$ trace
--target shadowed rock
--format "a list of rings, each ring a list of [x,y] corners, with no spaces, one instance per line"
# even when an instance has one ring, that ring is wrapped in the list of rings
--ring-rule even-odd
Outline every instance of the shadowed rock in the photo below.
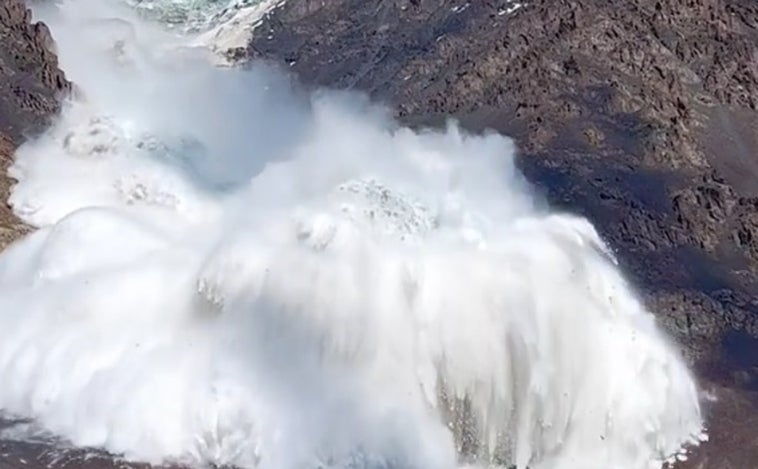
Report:
[[[54,52],[54,43],[46,24],[32,22],[31,13],[22,0],[4,0],[0,5],[0,175],[0,195],[4,202],[0,207],[0,249],[28,230],[14,216],[6,203],[12,182],[6,175],[15,148],[23,142],[26,137],[43,131],[60,109],[60,97],[71,91],[71,86],[58,66],[57,58]]]

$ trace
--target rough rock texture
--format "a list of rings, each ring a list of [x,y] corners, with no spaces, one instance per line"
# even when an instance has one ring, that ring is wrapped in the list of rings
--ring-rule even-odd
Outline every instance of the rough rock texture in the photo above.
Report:
[[[26,138],[44,130],[54,116],[60,109],[60,98],[71,90],[71,85],[59,69],[57,58],[53,50],[54,45],[49,30],[44,24],[32,22],[31,14],[22,0],[0,0],[0,199],[0,251],[30,228],[17,219],[6,202],[13,182],[7,175],[7,170],[12,162],[15,150]],[[70,467],[65,463],[58,461],[50,448],[43,445],[0,440],[0,468],[9,469],[25,467],[50,467],[51,462],[57,461],[60,467]],[[0,418],[0,432],[9,423]]]
[[[595,222],[668,330],[681,342],[700,373],[704,388],[713,390],[719,400],[707,406],[714,433],[690,467],[727,468],[758,468],[758,243],[758,4],[753,0],[524,0],[521,4],[511,0],[291,0],[266,18],[248,48],[248,56],[276,61],[310,84],[363,90],[395,107],[400,118],[413,125],[439,124],[446,116],[455,116],[472,132],[491,128],[515,137],[521,147],[520,164],[527,175],[558,206],[585,214]]]
[[[60,97],[72,87],[58,67],[58,62],[53,50],[54,44],[48,29],[43,23],[33,23],[30,12],[22,0],[0,0],[0,197],[6,202],[12,181],[5,175],[15,149],[27,136],[42,131],[60,108]],[[4,202],[0,207],[0,250],[27,229],[13,215],[8,206]]]

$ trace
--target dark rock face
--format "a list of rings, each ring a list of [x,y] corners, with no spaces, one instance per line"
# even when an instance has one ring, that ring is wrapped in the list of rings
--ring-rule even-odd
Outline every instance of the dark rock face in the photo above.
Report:
[[[60,108],[60,96],[71,91],[71,86],[58,66],[57,58],[54,52],[54,43],[46,24],[32,22],[31,13],[22,0],[5,0],[0,7],[0,36],[3,46],[0,51],[0,130],[17,145],[27,133],[43,130],[50,119]]]
[[[521,6],[513,0],[301,0],[288,2],[267,17],[248,48],[248,56],[272,60],[293,71],[307,84],[362,90],[393,106],[402,120],[411,125],[433,125],[452,115],[473,132],[491,128],[514,137],[522,150],[520,166],[556,206],[587,215],[601,230],[665,327],[683,344],[703,379],[722,398],[708,408],[716,433],[691,464],[695,467],[758,467],[758,432],[753,424],[758,420],[758,232],[758,4],[753,0],[524,0]]]
[[[60,108],[60,96],[71,91],[71,86],[59,68],[53,49],[54,44],[48,29],[44,24],[31,22],[31,13],[22,0],[1,0],[0,5],[0,175],[0,194],[3,200],[7,200],[12,181],[5,175],[11,162],[13,152],[26,136],[42,131]],[[0,208],[0,248],[4,247],[25,229],[14,216],[5,203]]]

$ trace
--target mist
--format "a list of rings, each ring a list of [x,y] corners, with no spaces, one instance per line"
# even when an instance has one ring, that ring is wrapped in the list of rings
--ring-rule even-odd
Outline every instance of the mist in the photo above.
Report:
[[[308,94],[282,72],[256,62],[245,68],[219,68],[193,34],[172,32],[114,0],[69,0],[35,8],[55,36],[62,67],[78,89],[51,130],[20,148],[10,174],[19,181],[8,200],[17,216],[38,229],[0,254],[0,410],[29,419],[73,445],[100,448],[136,461],[269,469],[346,468],[456,468],[464,465],[551,469],[648,469],[686,453],[685,447],[703,438],[697,386],[675,346],[670,344],[619,269],[611,251],[587,219],[550,210],[514,166],[516,148],[509,138],[495,134],[469,135],[451,121],[445,129],[411,130],[392,120],[390,112],[361,95],[323,90]]]

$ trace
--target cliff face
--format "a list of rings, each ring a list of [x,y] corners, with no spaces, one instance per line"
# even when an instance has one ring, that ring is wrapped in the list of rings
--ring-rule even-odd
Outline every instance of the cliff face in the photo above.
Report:
[[[363,90],[393,106],[402,120],[413,125],[438,124],[446,115],[456,116],[472,132],[492,128],[516,138],[522,151],[519,164],[557,206],[588,215],[597,225],[668,330],[683,344],[707,386],[717,387],[723,398],[709,410],[715,437],[692,467],[758,467],[755,433],[758,380],[758,136],[758,5],[752,0],[411,0],[377,1],[353,0],[301,0],[288,2],[266,18],[248,48],[248,56],[276,61],[310,84]]]
[[[28,136],[43,130],[60,108],[60,97],[71,90],[71,86],[58,66],[57,59],[53,51],[54,44],[48,29],[43,23],[33,23],[30,12],[22,0],[3,0],[0,4],[0,78],[0,194],[5,201],[12,183],[6,175],[7,169],[12,160],[13,151]],[[5,203],[0,208],[0,248],[4,247],[25,229],[14,216]]]

